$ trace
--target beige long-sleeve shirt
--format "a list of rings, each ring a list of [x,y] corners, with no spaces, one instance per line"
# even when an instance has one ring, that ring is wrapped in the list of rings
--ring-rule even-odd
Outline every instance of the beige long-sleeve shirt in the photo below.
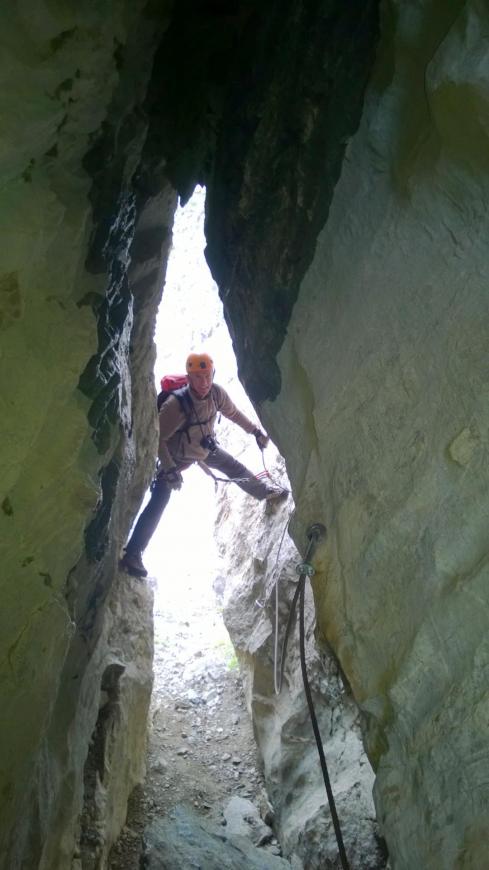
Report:
[[[192,402],[191,414],[187,415],[176,397],[171,395],[163,404],[159,413],[159,445],[158,456],[164,472],[180,463],[189,463],[200,460],[205,460],[210,451],[199,444],[205,435],[214,435],[214,427],[217,415],[221,414],[250,434],[257,428],[257,424],[252,423],[234,404],[225,389],[214,383],[210,392],[204,399],[200,399],[189,387],[188,391]]]

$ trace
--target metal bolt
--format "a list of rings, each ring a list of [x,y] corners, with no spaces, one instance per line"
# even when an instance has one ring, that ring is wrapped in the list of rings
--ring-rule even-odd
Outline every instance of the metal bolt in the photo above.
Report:
[[[301,576],[304,575],[311,577],[315,574],[315,569],[310,563],[306,562],[302,562],[297,565],[295,569],[297,574]]]
[[[326,537],[327,530],[324,524],[318,523],[314,523],[308,528],[307,532],[307,536],[309,541],[313,541],[317,543],[321,539]]]

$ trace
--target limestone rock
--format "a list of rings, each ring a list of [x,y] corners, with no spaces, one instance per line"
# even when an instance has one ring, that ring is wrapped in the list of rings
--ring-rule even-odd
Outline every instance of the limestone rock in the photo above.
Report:
[[[208,257],[218,280],[242,375],[287,463],[297,508],[291,529],[298,547],[311,520],[325,523],[329,536],[318,552],[314,591],[318,640],[331,647],[361,712],[362,734],[376,775],[376,808],[396,869],[443,870],[486,864],[489,788],[487,688],[488,522],[488,197],[487,5],[484,0],[284,3],[223,5],[182,3],[52,4],[4,3],[0,11],[1,190],[0,323],[1,474],[0,515],[0,860],[6,869],[65,870],[74,856],[89,745],[129,672],[127,656],[112,655],[108,636],[118,555],[152,472],[156,441],[152,333],[169,248],[176,187],[185,199],[197,180],[208,183]],[[289,712],[272,701],[269,593],[252,580],[240,658],[262,660],[248,676],[250,705],[260,702],[266,726],[258,730],[275,803],[280,803],[281,752],[293,754],[292,784],[302,785],[298,747],[308,742],[294,677],[288,674]],[[92,833],[101,855],[123,803],[105,788],[99,774],[91,783],[96,820],[109,815]],[[312,608],[307,630],[315,693],[322,698],[323,662],[314,663]],[[319,795],[295,820],[313,842]],[[271,561],[263,536],[254,562],[258,578]],[[336,717],[343,705],[328,697],[321,715]],[[357,738],[355,706],[347,706],[348,732]],[[333,764],[340,785],[344,772],[339,751]]]
[[[198,867],[202,870],[286,870],[291,867],[288,862],[253,846],[246,837],[228,837],[224,828],[214,828],[183,807],[176,807],[166,820],[155,821],[145,833],[145,853],[142,866],[148,870],[186,870],[190,867]]]
[[[242,297],[263,283],[281,288],[276,304],[289,300],[295,279],[285,279],[286,264],[271,265],[277,244],[275,216],[241,259],[214,235],[211,256],[234,335],[246,336],[237,345],[241,370],[261,405],[262,419],[286,458],[295,498],[294,539],[301,547],[308,523],[317,518],[330,532],[317,557],[319,569],[313,582],[319,634],[332,647],[361,710],[364,741],[376,775],[375,802],[395,868],[433,870],[485,866],[489,780],[486,673],[489,666],[487,635],[488,579],[488,371],[489,295],[487,288],[488,184],[487,4],[478,0],[451,4],[398,2],[380,6],[380,40],[357,131],[352,134],[311,258],[298,280],[300,285],[277,359],[281,376],[260,381],[261,355],[248,352],[250,312]],[[217,202],[228,204],[216,227],[240,228],[261,211],[263,184],[229,170],[234,186],[224,172],[227,193],[216,192]],[[247,150],[257,166],[271,153],[281,156],[261,129]],[[273,300],[265,311],[257,299],[250,331],[261,339],[270,323]],[[327,145],[319,173],[323,178],[331,170]]]
[[[114,794],[94,781],[92,790],[98,816],[104,801],[108,807],[103,836],[112,836],[131,782],[142,775],[141,752],[149,677],[138,673],[141,664],[112,650],[109,635],[115,612],[118,554],[148,478],[148,459],[154,457],[155,425],[150,376],[153,352],[150,341],[137,346],[137,371],[131,358],[131,338],[151,331],[161,289],[162,255],[158,275],[146,283],[143,298],[128,283],[129,252],[150,197],[141,195],[135,207],[133,177],[141,158],[148,123],[142,112],[153,56],[165,22],[144,15],[145,1],[113,7],[14,3],[0,11],[2,96],[0,306],[1,483],[0,540],[0,867],[12,870],[24,866],[64,870],[71,863],[84,796],[84,767],[94,730],[109,708],[114,715],[113,743],[136,749],[133,730],[141,731],[133,762],[121,763]],[[167,246],[175,197],[166,183],[159,188],[158,229],[160,255]],[[135,626],[120,610],[117,617],[122,632]],[[123,699],[117,725],[113,694],[117,691]],[[136,705],[131,713],[124,703]]]
[[[251,801],[238,796],[234,796],[225,807],[223,813],[226,824],[226,836],[234,836],[247,837],[257,846],[261,846],[270,841],[273,836],[273,832],[271,828],[262,821],[258,810]]]
[[[100,707],[84,769],[84,799],[79,838],[84,869],[104,867],[107,856],[126,819],[127,801],[134,787],[143,780],[145,769],[147,721],[152,687],[153,642],[151,629],[153,598],[150,587],[121,574],[120,581],[113,589],[109,603],[106,633],[106,653],[101,686]]]
[[[291,510],[291,505],[283,505],[272,513],[238,493],[227,492],[225,498],[232,509],[220,508],[227,518],[225,524],[218,524],[217,535],[226,560],[222,574],[226,576],[224,619],[237,652],[256,738],[263,761],[266,785],[274,813],[274,826],[285,856],[291,859],[294,854],[310,870],[335,866],[338,859],[337,847],[303,688],[299,660],[297,618],[289,639],[282,690],[278,696],[274,693],[275,625],[275,580],[279,586],[279,637],[277,657],[279,671],[283,636],[291,602],[298,579],[295,568],[301,557],[287,535],[279,547]],[[362,747],[358,713],[342,682],[336,662],[327,650],[318,648],[314,636],[315,621],[312,594],[308,591],[306,605],[307,666],[346,848],[352,867],[373,870],[385,866],[385,856],[378,838],[372,796],[373,774]],[[268,572],[256,571],[257,562],[269,566]]]
[[[305,475],[295,478],[299,508],[297,531],[318,508],[331,533],[322,555],[323,570],[314,583],[320,629],[333,646],[365,716],[366,747],[377,774],[375,793],[378,813],[396,867],[450,870],[455,866],[483,866],[488,794],[486,764],[477,762],[475,802],[462,799],[464,771],[470,770],[488,737],[483,721],[488,699],[482,674],[489,663],[485,610],[488,602],[487,539],[488,442],[487,355],[483,350],[489,328],[489,298],[484,274],[487,251],[483,238],[488,225],[477,204],[489,198],[488,174],[480,172],[479,138],[464,137],[465,151],[454,131],[455,116],[465,113],[466,90],[479,94],[480,70],[476,46],[487,25],[487,10],[478,3],[468,3],[461,12],[436,18],[429,3],[417,15],[409,4],[401,4],[393,49],[404,45],[403,58],[379,102],[373,82],[360,129],[352,141],[327,224],[318,241],[315,258],[304,281],[281,354],[284,393],[266,415],[276,420],[289,413],[291,397],[303,388],[297,370],[305,371],[311,403],[309,436],[301,442]],[[378,75],[385,72],[391,42],[386,33],[379,54]],[[428,106],[423,98],[423,84],[414,69],[428,72]],[[281,430],[281,449],[296,451],[294,439]],[[289,432],[304,430],[289,419]],[[411,95],[406,104],[400,91]]]

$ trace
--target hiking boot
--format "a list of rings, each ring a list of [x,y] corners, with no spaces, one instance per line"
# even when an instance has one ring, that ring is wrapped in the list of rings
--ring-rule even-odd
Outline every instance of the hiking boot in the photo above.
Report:
[[[142,561],[142,555],[140,551],[131,552],[125,551],[124,555],[120,561],[119,568],[132,576],[139,577],[146,577],[148,573]]]
[[[289,489],[279,486],[274,485],[269,487],[267,494],[265,497],[266,502],[273,501],[275,502],[284,500],[288,497],[289,493]]]

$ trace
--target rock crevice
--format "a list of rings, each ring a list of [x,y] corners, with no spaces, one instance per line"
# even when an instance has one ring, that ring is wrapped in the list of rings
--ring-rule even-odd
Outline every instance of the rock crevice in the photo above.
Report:
[[[197,180],[207,185],[207,257],[218,281],[244,384],[286,460],[297,508],[292,531],[299,544],[310,521],[322,521],[329,532],[313,585],[319,636],[332,648],[362,713],[364,741],[376,772],[376,807],[395,867],[441,870],[484,865],[487,839],[486,690],[488,371],[487,216],[487,10],[483,0],[362,2],[236,3],[161,4],[123,1],[115,7],[37,4],[34,12],[17,3],[0,11],[2,96],[0,308],[1,360],[0,639],[0,855],[7,870],[28,866],[65,870],[75,843],[84,787],[83,772],[99,711],[102,676],[114,659],[109,633],[115,596],[128,593],[117,572],[118,555],[152,472],[156,440],[152,332],[163,283],[177,193],[186,200]],[[147,701],[147,674],[133,715],[139,723]],[[102,834],[101,855],[117,827],[114,820]]]

